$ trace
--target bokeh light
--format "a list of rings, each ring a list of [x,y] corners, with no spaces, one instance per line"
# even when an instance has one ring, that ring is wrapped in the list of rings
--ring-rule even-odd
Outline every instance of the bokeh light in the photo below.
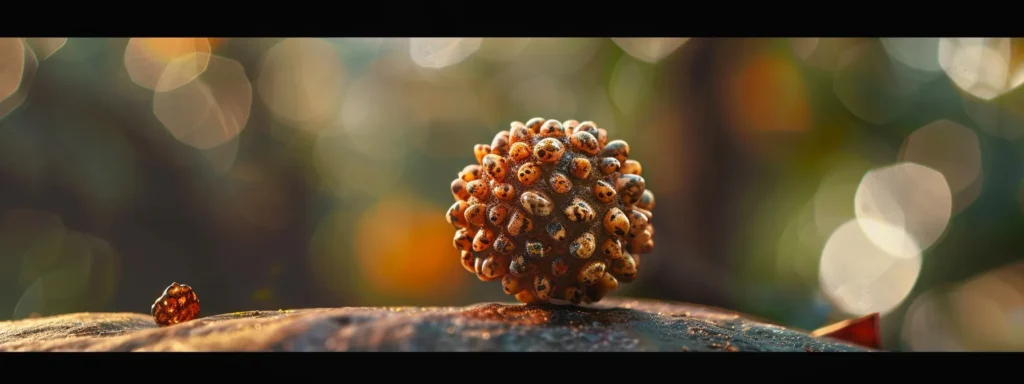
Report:
[[[128,41],[124,54],[124,63],[125,69],[133,82],[142,87],[159,92],[170,91],[189,83],[205,71],[211,58],[211,48],[208,38],[132,38]]]
[[[612,38],[613,41],[624,51],[631,56],[647,63],[656,63],[677,50],[690,39],[688,38]]]
[[[482,38],[409,38],[409,54],[412,61],[417,65],[426,68],[443,68],[457,64],[467,59],[481,47]]]
[[[856,215],[866,235],[878,246],[894,255],[913,255],[907,248],[917,248],[926,249],[932,246],[944,232],[952,215],[952,193],[945,177],[937,170],[918,164],[905,162],[874,169],[865,174],[856,192],[854,202]]]
[[[985,100],[990,100],[1012,90],[1024,82],[1024,65],[1013,56],[1011,38],[943,38],[939,40],[938,51],[939,62],[948,77],[963,91],[975,97]]]
[[[257,83],[257,90],[260,97],[276,118],[313,132],[317,132],[323,129],[335,115],[341,106],[341,101],[344,90],[345,70],[335,46],[325,40],[316,38],[291,38],[281,41],[265,52]]]
[[[224,144],[242,132],[248,122],[252,100],[252,87],[241,64],[237,61],[217,56],[206,55],[207,67],[203,75],[177,87],[157,87],[165,90],[156,92],[153,98],[153,111],[160,121],[174,137],[183,143],[201,149],[208,149]],[[193,65],[192,55],[171,63],[167,66],[168,71],[158,80],[158,84],[173,83],[179,79],[176,67]]]
[[[27,96],[27,85],[31,80],[38,63],[33,51],[28,48],[23,40],[19,38],[0,38],[0,119],[16,109],[22,104]]]
[[[854,315],[864,315],[876,312],[886,314],[903,302],[914,287],[921,269],[921,252],[910,235],[898,227],[870,219],[851,219],[837,228],[827,241],[822,252],[820,268],[820,279],[822,292],[841,310]],[[903,247],[879,247],[874,239],[869,239],[868,234],[861,228],[872,228],[874,233],[887,233],[891,243],[901,243]]]
[[[982,170],[982,157],[979,139],[971,129],[949,120],[940,120],[921,127],[906,138],[900,156],[901,161],[920,164],[941,172],[948,183],[954,199],[953,212],[962,211],[976,199],[980,192],[983,179]]]
[[[45,60],[62,48],[67,42],[67,38],[26,38],[25,41],[31,48],[39,60]]]

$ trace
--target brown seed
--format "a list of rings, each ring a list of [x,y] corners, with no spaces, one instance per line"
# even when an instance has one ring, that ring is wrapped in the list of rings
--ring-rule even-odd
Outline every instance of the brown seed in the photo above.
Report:
[[[592,286],[588,291],[587,298],[589,302],[595,302],[600,300],[610,292],[614,290],[618,287],[618,282],[611,273],[605,273],[601,278],[596,285]]]
[[[513,143],[521,143],[528,144],[531,142],[533,134],[525,125],[520,125],[516,126],[512,126],[510,132],[510,141]]]
[[[553,203],[545,197],[533,191],[527,191],[522,194],[519,201],[528,214],[539,216],[546,216],[550,214],[553,209]]]
[[[621,163],[625,162],[629,154],[629,146],[624,140],[615,140],[606,144],[600,154],[601,157],[614,157]]]
[[[585,232],[570,244],[569,249],[569,253],[581,259],[587,259],[592,255],[596,247],[596,240],[593,234],[589,232]]]
[[[482,227],[486,219],[487,213],[487,207],[483,204],[471,204],[465,211],[464,216],[468,223],[476,227]]]
[[[537,166],[532,163],[526,163],[519,167],[517,174],[517,178],[523,185],[528,186],[532,185],[540,178],[541,174],[541,170]]]
[[[466,270],[472,273],[475,273],[475,258],[471,252],[467,251],[462,251],[460,255],[460,259],[461,263]]]
[[[502,279],[503,290],[506,294],[513,295],[523,291],[524,287],[521,280],[511,274],[506,274]]]
[[[541,242],[533,241],[527,241],[526,246],[527,254],[534,258],[543,258],[545,255],[545,251],[544,246]]]
[[[655,232],[654,231],[654,225],[649,223],[647,227],[647,231],[653,236]],[[649,215],[648,217],[650,217]]]
[[[522,303],[529,304],[536,304],[542,302],[529,290],[524,289],[518,293],[514,296],[516,300]]]
[[[619,240],[613,238],[609,238],[602,244],[601,251],[605,255],[610,259],[617,259],[622,257],[623,253],[621,244]]]
[[[603,226],[608,233],[617,237],[623,237],[628,233],[629,227],[629,222],[627,217],[619,208],[613,207],[607,211],[603,221]]]
[[[648,219],[648,220],[652,220],[653,219],[653,215],[652,212],[638,207],[634,207],[634,210],[636,210],[640,212],[645,215]]]
[[[601,159],[598,166],[602,174],[607,175],[614,173],[620,169],[620,162],[616,159],[611,157],[607,157]]]
[[[624,254],[622,258],[617,259],[613,262],[612,273],[615,274],[618,280],[627,281],[631,281],[636,275],[637,271],[635,262],[632,256],[628,254]]]
[[[575,198],[569,206],[567,206],[563,212],[571,221],[585,223],[593,220],[596,218],[596,214],[592,207],[584,200],[580,198]]]
[[[546,121],[541,127],[538,134],[542,137],[552,137],[556,138],[565,136],[565,130],[561,123],[556,120],[551,119]]]
[[[627,174],[631,174],[635,175],[640,176],[642,172],[642,167],[640,163],[635,160],[629,159],[624,162],[620,168],[620,172]]]
[[[467,165],[458,175],[463,181],[469,182],[480,178],[481,174],[481,167],[476,164]]]
[[[470,196],[476,197],[477,199],[482,201],[486,199],[489,193],[489,188],[487,184],[484,180],[475,180],[466,184],[466,190]]]
[[[470,250],[473,242],[473,236],[476,234],[465,228],[461,228],[456,231],[455,236],[453,240],[453,245],[457,250],[466,251]]]
[[[490,145],[484,144],[476,144],[474,147],[474,154],[478,162],[478,163],[482,163],[483,159],[486,155],[491,153]]]
[[[591,169],[591,164],[588,159],[581,157],[577,157],[579,158],[574,158],[571,164],[570,171],[575,178],[582,179],[586,179],[590,175]]]
[[[515,210],[510,218],[506,229],[511,236],[517,236],[521,233],[526,233],[532,230],[532,222],[524,214],[517,210]]]
[[[487,280],[492,280],[504,276],[508,271],[508,258],[504,256],[495,254],[491,254],[481,263],[481,276]]]
[[[507,159],[495,154],[489,154],[483,157],[482,165],[484,172],[491,176],[495,181],[503,181],[509,170],[509,164]]]
[[[151,306],[151,313],[156,323],[160,326],[167,326],[185,322],[192,320],[200,314],[200,304],[197,295],[191,287],[187,285],[174,282],[164,290],[162,294]]]
[[[629,215],[630,225],[629,237],[634,239],[646,230],[648,222],[648,218],[644,214],[639,211],[634,209],[630,211]]]
[[[560,172],[553,172],[549,180],[550,187],[555,193],[560,194],[564,194],[568,192],[572,189],[573,185],[569,178]]]
[[[654,240],[652,239],[648,239],[647,241],[639,245],[638,249],[637,254],[646,254],[652,252],[654,248]],[[639,255],[634,255],[635,259]]]
[[[493,241],[495,236],[493,231],[487,228],[483,228],[475,235],[472,247],[472,250],[476,252],[481,252],[487,250],[490,246]]]
[[[580,123],[578,127],[573,132],[585,132],[590,134],[596,138],[598,134],[598,130],[597,126],[594,122],[590,121],[585,121]]]
[[[517,276],[525,276],[535,271],[536,265],[527,261],[524,256],[518,255],[513,257],[511,262],[509,268],[510,273]]]
[[[590,133],[582,131],[578,131],[573,133],[570,139],[570,142],[573,148],[581,152],[592,156],[597,154],[600,150],[597,139]]]
[[[580,124],[578,121],[573,119],[570,119],[563,122],[562,123],[563,128],[565,129],[567,134],[571,134],[579,125]]]
[[[515,198],[515,189],[509,184],[496,184],[493,189],[493,193],[499,200],[509,201]]]
[[[606,265],[602,262],[598,261],[594,261],[587,264],[582,268],[578,277],[579,282],[585,285],[591,285],[596,284],[606,271]]]
[[[613,202],[616,195],[616,192],[613,186],[607,182],[603,180],[598,180],[595,184],[593,188],[593,194],[597,200],[603,203],[609,203]]]
[[[564,292],[563,298],[568,301],[574,304],[579,304],[583,301],[584,297],[584,293],[583,289],[576,287],[568,287]]]
[[[467,200],[470,195],[466,190],[466,182],[460,178],[459,178],[452,181],[451,186],[451,190],[453,197],[457,200]]]
[[[631,205],[640,200],[645,189],[645,181],[641,176],[630,174],[621,174],[619,178],[616,181],[616,190],[620,195],[623,202],[628,205]]]
[[[532,154],[529,144],[522,142],[517,142],[512,144],[509,150],[510,156],[512,160],[516,162],[520,162],[525,160],[529,158]]]
[[[545,119],[541,117],[535,117],[528,120],[524,125],[528,128],[534,133],[538,133],[541,127],[545,123]]]
[[[509,148],[510,143],[509,138],[510,135],[508,131],[500,131],[493,139],[491,145],[491,153],[504,156],[504,155],[508,154]]]
[[[534,280],[534,288],[537,295],[537,298],[546,301],[550,299],[553,288],[552,283],[548,277],[544,276],[536,276]]]
[[[493,245],[493,249],[497,252],[504,254],[511,253],[515,249],[515,245],[512,240],[507,237],[503,235],[499,235],[495,240]]]
[[[552,138],[546,138],[539,141],[533,148],[533,153],[536,158],[542,162],[553,163],[561,159],[565,150],[563,144],[556,139]]]
[[[566,231],[564,227],[560,223],[556,222],[550,222],[545,229],[551,238],[556,241],[564,241],[566,238]]]
[[[487,217],[492,224],[496,226],[501,226],[507,216],[507,208],[502,205],[494,205],[489,208]]]
[[[469,203],[465,201],[459,200],[454,203],[449,209],[446,215],[447,222],[458,228],[464,228],[468,227],[469,223],[465,217],[465,213],[469,206]]]
[[[608,137],[607,132],[604,128],[599,128],[597,137],[599,144],[600,147],[605,147],[608,142]]]
[[[649,211],[653,210],[655,203],[655,198],[653,192],[645,189],[640,199],[636,204],[637,207],[645,210]]]
[[[552,273],[556,276],[561,276],[565,275],[568,271],[569,267],[568,263],[562,258],[556,258],[552,263]]]

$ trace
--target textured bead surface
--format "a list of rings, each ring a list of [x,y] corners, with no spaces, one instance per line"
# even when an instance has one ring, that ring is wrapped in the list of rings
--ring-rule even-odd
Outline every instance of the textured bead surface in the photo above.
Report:
[[[156,323],[161,326],[167,326],[189,321],[197,317],[200,312],[200,307],[197,295],[190,286],[182,284],[174,283],[168,286],[163,293],[154,303],[150,309]]]
[[[477,144],[472,148],[476,163],[466,166],[451,183],[451,192],[455,202],[446,215],[455,230],[453,244],[462,266],[483,281],[499,281],[504,292],[525,303],[551,302],[576,304],[597,302],[621,284],[635,279],[639,269],[639,255],[654,250],[653,223],[654,195],[647,187],[640,162],[630,158],[630,146],[623,140],[609,140],[606,131],[591,121],[568,120],[564,122],[536,117],[524,122],[512,122],[509,130],[497,133],[489,144]]]

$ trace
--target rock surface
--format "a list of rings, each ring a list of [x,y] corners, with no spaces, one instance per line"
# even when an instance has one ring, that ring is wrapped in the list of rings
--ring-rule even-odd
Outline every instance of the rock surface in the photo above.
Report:
[[[689,304],[608,298],[597,305],[585,307],[532,307],[516,304],[482,304],[466,307],[405,307],[317,309],[240,312],[206,317],[168,327],[157,327],[150,315],[130,313],[82,313],[4,322],[0,322],[0,351],[678,351],[790,351],[795,352],[870,351],[835,339],[813,337],[806,333],[746,318],[734,312]]]

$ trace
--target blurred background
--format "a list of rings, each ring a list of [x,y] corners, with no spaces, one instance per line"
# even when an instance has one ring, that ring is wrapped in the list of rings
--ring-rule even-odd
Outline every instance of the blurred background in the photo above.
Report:
[[[192,285],[201,298],[203,316],[241,310],[366,305],[462,305],[485,301],[511,301],[496,283],[482,283],[461,267],[444,214],[453,201],[448,185],[462,167],[475,161],[471,149],[515,121],[536,117],[590,120],[629,143],[650,189],[657,194],[655,251],[645,259],[636,283],[621,285],[615,295],[695,302],[749,313],[786,326],[808,330],[845,318],[882,312],[885,348],[916,351],[1024,350],[1024,188],[1024,89],[1024,40],[1002,38],[772,39],[653,38],[253,39],[191,38],[0,38],[0,321],[81,311],[147,311],[171,281]]]

